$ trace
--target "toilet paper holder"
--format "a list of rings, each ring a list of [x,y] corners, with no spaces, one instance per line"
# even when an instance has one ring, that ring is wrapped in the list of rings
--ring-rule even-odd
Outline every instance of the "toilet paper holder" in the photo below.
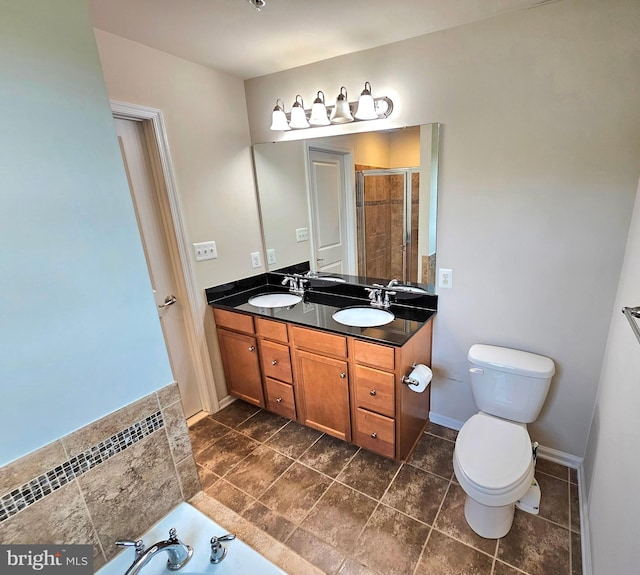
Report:
[[[407,375],[403,375],[401,378],[401,383],[408,385],[417,386],[419,385],[419,383],[416,379],[412,378]],[[411,372],[416,367],[417,363],[413,363],[411,368]]]

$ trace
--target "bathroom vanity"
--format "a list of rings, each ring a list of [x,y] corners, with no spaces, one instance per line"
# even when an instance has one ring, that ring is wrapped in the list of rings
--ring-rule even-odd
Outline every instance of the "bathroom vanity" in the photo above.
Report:
[[[432,321],[437,309],[437,296],[422,292],[418,295],[403,293],[388,309],[396,316],[391,322],[381,326],[361,327],[341,324],[333,319],[334,313],[346,307],[370,307],[370,300],[365,290],[368,285],[348,276],[344,283],[324,282],[321,277],[309,280],[300,302],[288,307],[264,308],[250,304],[249,300],[258,294],[289,293],[282,285],[283,274],[269,273],[206,290],[216,326],[228,391],[234,396],[310,427],[396,460],[405,460],[411,452],[427,423],[430,403],[430,387],[418,394],[402,381],[416,363],[431,365]]]

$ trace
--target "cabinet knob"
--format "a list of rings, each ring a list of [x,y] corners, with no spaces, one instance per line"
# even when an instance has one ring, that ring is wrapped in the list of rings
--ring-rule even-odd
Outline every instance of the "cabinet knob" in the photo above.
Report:
[[[375,389],[371,389],[369,393],[370,393],[371,396],[376,396],[377,394],[376,390]]]
[[[280,397],[276,398],[276,403],[280,403],[284,400]]]
[[[340,372],[340,378],[344,379],[345,377],[346,379],[346,373],[342,372],[341,374]]]
[[[248,349],[249,352],[254,352],[255,350],[255,346],[250,346]]]
[[[277,359],[276,361],[275,359],[271,361],[272,366],[276,366],[278,362],[277,363]]]
[[[378,433],[374,432],[372,433],[371,434],[371,438],[375,439],[377,438],[377,434]]]

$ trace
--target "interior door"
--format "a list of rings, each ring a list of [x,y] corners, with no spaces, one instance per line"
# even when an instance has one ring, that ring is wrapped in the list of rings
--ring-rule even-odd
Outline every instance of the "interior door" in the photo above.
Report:
[[[189,417],[201,411],[203,403],[199,391],[190,349],[187,344],[188,334],[185,323],[184,310],[179,296],[183,293],[173,264],[161,207],[142,122],[138,121],[114,118],[115,123],[142,241],[154,296],[172,370],[180,390],[185,417]]]
[[[348,229],[349,213],[347,198],[347,187],[345,163],[345,154],[310,149],[309,158],[310,195],[313,249],[317,271],[345,274],[353,273],[352,264],[352,249]]]

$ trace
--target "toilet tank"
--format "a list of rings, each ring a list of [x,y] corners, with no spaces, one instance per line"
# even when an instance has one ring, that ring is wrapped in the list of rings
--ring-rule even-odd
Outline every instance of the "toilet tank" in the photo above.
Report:
[[[544,403],[556,367],[550,358],[528,352],[484,344],[476,344],[471,347],[468,353],[468,360],[470,364],[471,386],[475,402],[479,410],[502,418],[522,423],[530,423],[536,420]]]

